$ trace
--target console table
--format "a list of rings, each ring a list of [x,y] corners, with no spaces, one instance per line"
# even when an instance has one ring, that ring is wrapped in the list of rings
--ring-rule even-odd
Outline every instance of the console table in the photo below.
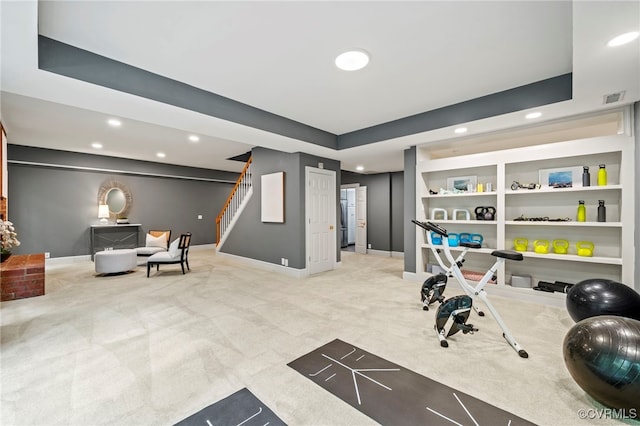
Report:
[[[129,249],[138,247],[140,238],[141,224],[119,224],[115,225],[90,225],[90,239],[91,259],[93,260],[96,252],[104,250],[108,248],[115,249]]]

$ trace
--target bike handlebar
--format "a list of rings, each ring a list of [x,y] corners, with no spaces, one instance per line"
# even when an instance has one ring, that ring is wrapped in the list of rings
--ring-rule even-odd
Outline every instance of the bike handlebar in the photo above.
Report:
[[[448,237],[447,230],[438,225],[431,222],[421,222],[412,219],[411,221],[418,226],[426,230],[435,232],[436,233],[444,237]]]

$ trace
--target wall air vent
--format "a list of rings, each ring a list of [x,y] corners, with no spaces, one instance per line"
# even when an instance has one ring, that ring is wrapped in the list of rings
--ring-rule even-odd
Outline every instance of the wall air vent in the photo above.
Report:
[[[603,99],[603,103],[605,104],[609,104],[619,102],[624,98],[625,91],[621,91],[623,92],[611,93],[613,94],[604,95]]]

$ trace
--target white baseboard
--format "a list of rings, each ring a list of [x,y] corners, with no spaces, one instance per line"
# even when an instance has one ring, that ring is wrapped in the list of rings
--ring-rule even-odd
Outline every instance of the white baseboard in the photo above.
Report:
[[[77,263],[81,263],[86,262],[91,260],[91,255],[80,255],[78,256],[74,256],[60,257],[45,259],[45,266],[56,266],[67,265]]]
[[[69,265],[91,261],[91,255],[79,255],[77,256],[71,256],[57,257],[45,259],[45,266],[60,266]],[[205,250],[215,250],[216,246],[215,243],[210,244],[194,245],[190,246],[190,250],[196,250],[194,251]]]
[[[400,258],[404,258],[404,252],[390,251],[381,250],[367,249],[367,254],[386,257]]]
[[[530,288],[518,288],[507,285],[487,285],[485,288],[486,292],[491,296],[504,297],[521,301],[529,302],[552,306],[559,307],[566,307],[566,294],[557,292],[551,293],[534,290]]]
[[[215,250],[216,248],[216,244],[214,243],[209,244],[195,245],[190,246],[190,250],[206,250],[204,249]]]
[[[566,295],[562,293],[551,293],[536,291],[529,288],[518,288],[507,285],[497,285],[489,284],[485,286],[486,293],[490,296],[503,297],[523,301],[558,307],[562,307],[566,306]],[[403,280],[415,282],[422,282],[432,274],[427,273],[419,273],[403,271]],[[460,288],[454,277],[449,280],[451,285]]]
[[[415,272],[411,272],[403,271],[403,275],[402,276],[404,280],[412,281],[414,282],[418,282],[423,281]]]
[[[308,272],[307,269],[297,269],[249,258],[218,251],[216,255],[226,257],[235,261],[261,269],[279,273],[297,278],[302,278],[308,276]]]

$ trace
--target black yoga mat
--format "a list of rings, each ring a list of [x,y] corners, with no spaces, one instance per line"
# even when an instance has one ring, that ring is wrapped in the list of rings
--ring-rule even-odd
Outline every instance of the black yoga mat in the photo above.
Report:
[[[205,408],[177,423],[176,426],[259,426],[265,425],[274,426],[286,426],[286,424],[272,412],[269,408],[250,392],[246,387],[231,395]]]
[[[293,369],[360,411],[383,425],[499,425],[534,425],[532,423],[462,392],[432,380],[345,342],[337,339],[287,364]]]

